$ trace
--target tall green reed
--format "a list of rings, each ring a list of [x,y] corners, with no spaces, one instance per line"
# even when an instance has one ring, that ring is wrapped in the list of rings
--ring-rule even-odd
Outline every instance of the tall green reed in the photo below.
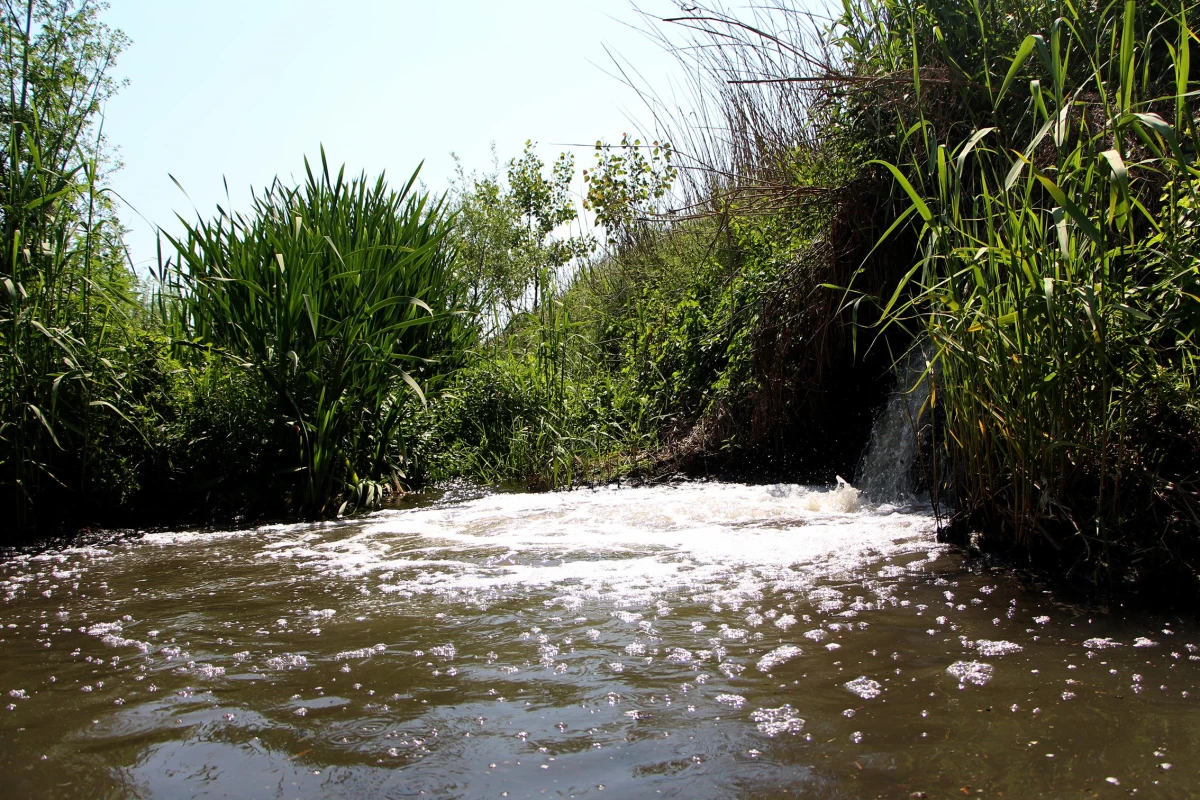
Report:
[[[455,278],[447,238],[452,220],[443,201],[416,190],[416,171],[398,192],[389,189],[382,175],[375,181],[331,173],[323,152],[319,172],[306,163],[306,182],[295,188],[276,183],[254,201],[250,215],[231,216],[220,208],[215,219],[185,225],[186,235],[174,240],[174,263],[164,266],[164,312],[180,340],[216,353],[254,374],[277,412],[276,423],[292,430],[294,447],[289,459],[295,485],[290,501],[294,512],[319,519],[380,498],[381,489],[404,478],[405,444],[396,437],[411,397],[425,403],[425,394],[458,359],[470,333],[460,314],[464,288]]]
[[[1194,5],[1131,1],[1093,8],[1062,4],[1044,29],[1010,30],[1046,16],[1022,14],[997,21],[995,6],[978,3],[874,3],[880,17],[914,19],[929,9],[952,9],[979,21],[975,42],[947,38],[927,13],[927,39],[889,29],[875,40],[905,54],[915,103],[893,105],[896,157],[880,164],[890,170],[908,203],[890,232],[911,218],[918,228],[919,260],[883,303],[884,325],[907,325],[934,345],[929,374],[937,382],[934,402],[945,419],[945,439],[936,456],[946,460],[959,508],[993,529],[1006,530],[1021,546],[1081,551],[1097,575],[1114,566],[1110,547],[1127,526],[1170,527],[1164,495],[1175,491],[1181,465],[1165,463],[1160,408],[1174,403],[1185,417],[1195,410],[1197,265],[1189,213],[1196,201],[1195,130],[1190,55],[1196,35],[1189,25]],[[971,95],[949,117],[942,106],[953,91]],[[1142,531],[1126,551],[1142,549],[1159,534]],[[1002,33],[994,39],[984,19],[1001,23]],[[921,92],[933,93],[941,102],[921,103]]]
[[[99,22],[93,3],[29,3],[7,5],[0,15],[0,74],[5,84],[0,92],[0,228],[4,237],[0,255],[0,495],[9,514],[8,535],[18,535],[61,518],[63,507],[84,505],[98,469],[97,429],[111,416],[123,421],[130,404],[121,363],[131,325],[137,315],[133,278],[123,263],[119,227],[103,185],[105,158],[98,117],[102,104],[117,88],[108,71],[126,40]]]

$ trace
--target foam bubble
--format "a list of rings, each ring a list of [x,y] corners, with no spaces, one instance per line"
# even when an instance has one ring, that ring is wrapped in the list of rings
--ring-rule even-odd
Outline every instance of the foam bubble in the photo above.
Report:
[[[352,650],[341,651],[334,655],[334,659],[338,661],[352,659],[365,659],[377,654],[382,653],[386,650],[386,646],[381,643],[373,646]]]
[[[280,670],[287,670],[307,667],[308,661],[306,656],[299,654],[286,653],[266,660],[267,666],[273,669]]]
[[[882,692],[882,687],[879,682],[864,676],[859,676],[861,677],[845,683],[843,687],[862,698],[868,700],[878,697]]]
[[[971,661],[956,661],[947,668],[947,673],[959,680],[962,685],[969,683],[982,687],[994,677],[994,667],[987,663]]]
[[[996,641],[982,639],[975,642],[975,647],[981,656],[986,657],[997,657],[1020,652],[1024,649],[1021,645],[1011,642],[1002,640]]]
[[[797,711],[789,703],[777,708],[762,708],[755,711],[751,714],[751,718],[760,732],[772,737],[786,733],[795,734],[800,732],[805,724],[804,720],[797,716]]]
[[[455,645],[451,644],[430,647],[429,654],[437,658],[448,661],[455,658],[457,651]]]
[[[694,657],[692,652],[683,648],[675,647],[667,654],[667,661],[672,663],[683,664],[691,663]]]
[[[778,666],[802,654],[801,648],[793,645],[781,645],[760,658],[757,665],[759,671],[766,673]]]
[[[1108,637],[1102,638],[1097,637],[1088,639],[1083,642],[1083,647],[1094,650],[1115,648],[1121,646],[1120,642]]]

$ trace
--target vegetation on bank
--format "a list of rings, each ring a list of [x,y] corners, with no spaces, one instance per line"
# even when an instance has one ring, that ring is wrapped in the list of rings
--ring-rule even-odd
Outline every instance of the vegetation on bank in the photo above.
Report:
[[[1200,288],[1193,211],[1197,199],[1196,126],[1190,58],[1196,4],[1131,1],[1097,6],[1063,4],[1041,20],[1026,8],[1024,26],[980,4],[969,9],[984,26],[960,41],[936,34],[953,23],[942,9],[882,36],[874,31],[855,34],[888,60],[868,70],[913,69],[913,108],[896,114],[890,134],[898,145],[885,163],[906,195],[903,206],[916,231],[917,260],[883,305],[884,323],[904,325],[929,342],[942,415],[933,459],[964,521],[981,528],[991,542],[1062,560],[1101,582],[1159,572],[1170,565],[1196,566],[1200,445],[1196,365]]]
[[[482,175],[461,171],[447,195],[341,174],[320,159],[301,186],[272,185],[245,211],[221,209],[165,240],[154,280],[139,281],[122,259],[121,228],[105,190],[106,153],[96,111],[117,87],[108,76],[124,42],[93,5],[56,0],[6,8],[1,55],[10,90],[0,101],[7,146],[0,168],[5,246],[0,258],[0,499],[13,513],[8,538],[96,522],[283,515],[323,518],[376,504],[392,492],[455,477],[544,488],[681,471],[822,482],[853,473],[898,365],[918,358],[931,391],[918,423],[922,457],[912,476],[978,542],[1105,585],[1167,576],[1194,582],[1200,562],[1200,411],[1195,400],[1200,286],[1193,52],[1197,3],[1148,0],[1086,5],[1002,0],[848,0],[830,21],[785,5],[741,17],[699,6],[647,25],[690,69],[697,93],[687,115],[649,98],[660,138],[600,143],[585,173],[586,204],[604,237],[578,234],[571,155],[545,165],[532,149]]]
[[[214,220],[185,225],[186,237],[172,240],[176,262],[163,268],[155,306],[182,363],[199,370],[216,361],[219,369],[245,371],[272,418],[267,423],[281,441],[275,471],[284,475],[291,512],[307,517],[326,518],[351,506],[374,505],[388,490],[397,491],[403,476],[403,445],[398,435],[410,392],[426,403],[419,377],[431,391],[456,364],[471,334],[464,317],[465,285],[453,275],[452,252],[447,243],[451,223],[444,203],[414,191],[416,172],[399,192],[390,191],[383,179],[333,177],[322,153],[319,173],[306,164],[307,182],[301,187],[272,186],[245,217],[220,211]]]

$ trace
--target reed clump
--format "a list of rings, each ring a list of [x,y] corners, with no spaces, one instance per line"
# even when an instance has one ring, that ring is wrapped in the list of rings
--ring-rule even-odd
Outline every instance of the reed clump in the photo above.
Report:
[[[446,242],[451,222],[444,202],[415,189],[417,172],[397,191],[389,189],[382,175],[374,181],[332,172],[323,154],[318,171],[306,162],[306,182],[293,188],[276,183],[255,199],[250,214],[232,216],[220,208],[216,218],[185,224],[185,236],[171,240],[176,255],[162,266],[161,313],[185,359],[191,353],[223,359],[227,366],[247,372],[266,401],[271,424],[287,443],[278,468],[293,477],[286,501],[293,514],[324,519],[356,506],[374,504],[405,477],[405,444],[397,435],[410,403],[426,403],[425,393],[455,366],[472,333],[464,322],[464,286],[452,276],[453,252]]]
[[[37,3],[8,3],[0,13],[0,215],[0,506],[4,515],[0,543],[78,522],[99,509],[120,505],[136,490],[145,415],[149,413],[128,368],[146,352],[146,340],[136,281],[124,261],[120,225],[104,185],[106,146],[98,124],[99,109],[118,87],[108,72],[126,43],[124,37],[103,25],[93,4]]]
[[[1104,583],[1137,579],[1173,567],[1194,575],[1198,502],[1194,475],[1200,459],[1196,397],[1197,267],[1194,232],[1196,127],[1190,54],[1197,40],[1189,21],[1198,10],[1192,3],[1127,2],[1091,7],[1064,6],[1041,16],[983,4],[964,4],[977,23],[963,22],[960,37],[950,38],[937,22],[948,14],[941,5],[882,4],[876,13],[902,23],[857,34],[859,52],[895,54],[893,62],[871,69],[909,72],[911,101],[893,106],[896,153],[883,163],[905,195],[903,212],[917,233],[917,261],[888,297],[880,297],[885,325],[905,326],[932,345],[929,369],[941,422],[937,448],[930,453],[962,521],[981,527],[991,539]],[[928,90],[925,75],[940,75],[941,87]]]

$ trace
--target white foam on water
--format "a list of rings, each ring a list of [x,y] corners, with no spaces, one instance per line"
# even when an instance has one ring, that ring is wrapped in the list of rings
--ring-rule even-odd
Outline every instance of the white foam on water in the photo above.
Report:
[[[923,514],[879,513],[858,501],[856,491],[845,483],[832,490],[789,485],[755,487],[735,484],[687,484],[673,487],[617,488],[536,494],[497,494],[442,507],[380,512],[347,536],[331,539],[313,535],[312,528],[286,527],[271,530],[257,557],[290,561],[318,575],[345,579],[389,575],[372,590],[408,597],[423,595],[465,595],[466,599],[494,597],[520,587],[572,586],[555,601],[569,611],[585,600],[621,595],[633,608],[650,606],[663,591],[721,587],[714,601],[731,608],[761,600],[764,590],[809,592],[821,578],[854,569],[883,555],[907,552],[938,553],[931,517]],[[828,611],[845,605],[839,597],[827,597]],[[787,614],[774,623],[783,630],[795,621]],[[633,623],[638,611],[623,611],[620,618]]]
[[[1088,649],[1108,649],[1120,647],[1121,643],[1109,637],[1095,637],[1084,641],[1082,646]]]
[[[1024,648],[1020,645],[1009,641],[996,641],[982,639],[975,641],[975,647],[981,656],[986,657],[994,657],[1006,655],[1014,653],[1022,652]]]
[[[863,699],[869,700],[878,697],[882,692],[882,687],[879,682],[865,676],[861,676],[844,684],[845,688]]]
[[[760,658],[757,665],[759,671],[765,673],[769,672],[776,667],[798,656],[802,655],[802,649],[796,646],[784,644],[769,652]]]
[[[280,670],[287,670],[299,668],[306,668],[308,665],[308,660],[306,656],[299,654],[285,653],[279,656],[276,656],[267,660],[267,666],[273,669]]]
[[[386,646],[381,643],[370,647],[366,647],[358,649],[338,652],[334,657],[336,661],[351,659],[364,659],[382,653],[386,650]]]
[[[994,677],[994,667],[988,663],[978,662],[957,661],[947,668],[947,673],[959,680],[961,686],[970,683],[982,687]]]
[[[458,652],[454,644],[447,644],[445,645],[431,647],[429,651],[430,655],[446,661],[453,660]]]
[[[761,708],[751,713],[751,717],[759,731],[771,737],[786,733],[796,734],[802,730],[805,721],[797,715],[797,711],[789,703],[777,708]]]
[[[323,524],[274,525],[236,531],[192,531],[151,533],[104,547],[69,548],[9,559],[3,588],[12,598],[25,593],[34,576],[16,574],[38,560],[67,566],[76,580],[96,564],[136,555],[144,544],[188,554],[228,547],[234,563],[260,560],[280,564],[324,582],[357,580],[359,593],[405,600],[421,597],[444,598],[482,607],[514,594],[561,587],[552,603],[573,614],[585,603],[610,602],[625,621],[640,621],[642,613],[663,616],[662,597],[669,593],[690,594],[719,609],[741,610],[751,631],[768,624],[784,632],[797,622],[792,614],[766,616],[758,606],[770,591],[806,595],[828,578],[848,574],[882,557],[906,554],[925,556],[907,567],[918,570],[944,550],[935,542],[929,514],[881,512],[861,501],[856,490],[844,482],[832,488],[701,483],[659,487],[611,488],[537,494],[499,494],[426,508],[384,511],[362,518]],[[840,612],[847,602],[836,592],[820,596],[822,613]],[[120,638],[119,623],[104,623],[112,628],[88,632]],[[317,609],[304,616],[331,619],[332,609]],[[720,635],[734,637],[741,629],[727,628]]]
[[[127,638],[112,634],[105,634],[100,637],[102,642],[111,647],[135,647],[143,653],[149,652],[151,646],[149,643]]]
[[[682,664],[687,664],[692,662],[694,657],[693,653],[686,649],[677,647],[671,649],[667,656],[667,661],[671,663]]]

